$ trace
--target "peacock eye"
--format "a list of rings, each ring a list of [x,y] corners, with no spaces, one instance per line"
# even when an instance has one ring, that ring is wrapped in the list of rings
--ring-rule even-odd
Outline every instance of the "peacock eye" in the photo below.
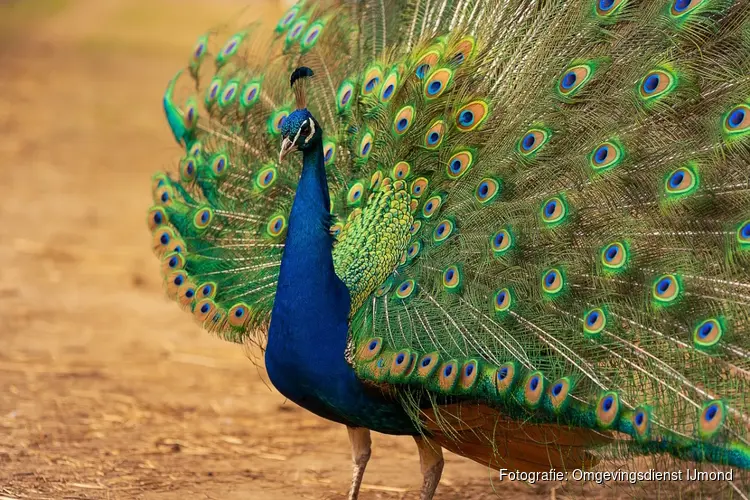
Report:
[[[304,123],[300,130],[301,135],[306,136],[310,134],[311,130],[311,129],[310,125],[306,122],[307,123]]]

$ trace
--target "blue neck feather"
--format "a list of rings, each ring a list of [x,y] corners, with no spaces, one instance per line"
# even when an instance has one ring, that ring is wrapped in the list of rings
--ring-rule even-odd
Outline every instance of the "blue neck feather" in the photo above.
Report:
[[[398,402],[383,399],[383,394],[369,390],[359,380],[345,358],[350,300],[347,288],[335,273],[332,254],[333,239],[330,233],[330,203],[321,140],[316,138],[313,147],[303,152],[303,167],[290,217],[269,332],[266,354],[266,367],[272,383],[285,396],[310,411],[330,420],[353,426],[362,426],[388,433],[415,433],[414,425]]]

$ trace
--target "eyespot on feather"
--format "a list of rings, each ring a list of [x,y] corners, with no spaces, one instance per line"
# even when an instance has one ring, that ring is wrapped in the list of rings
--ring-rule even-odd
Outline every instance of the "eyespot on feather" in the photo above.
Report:
[[[379,89],[383,79],[382,69],[378,65],[373,65],[366,70],[363,78],[361,91],[361,95],[365,96],[369,96]]]
[[[556,196],[545,201],[542,205],[540,212],[542,222],[548,227],[553,227],[563,223],[568,214],[568,208],[566,203],[562,196]]]
[[[593,76],[595,67],[591,64],[577,64],[566,69],[558,80],[556,88],[559,96],[565,99],[569,99],[576,95]]]
[[[227,315],[228,323],[232,326],[236,328],[241,328],[245,326],[250,318],[250,309],[248,305],[244,303],[240,302],[232,306],[229,310]]]
[[[742,250],[746,250],[750,249],[750,219],[740,223],[736,231],[736,238],[737,242]]]
[[[452,54],[449,58],[449,61],[456,66],[460,65],[467,60],[471,59],[475,48],[475,41],[473,37],[465,37],[458,42],[452,52]]]
[[[409,163],[404,161],[400,161],[393,167],[392,172],[392,178],[395,180],[402,180],[408,178],[411,170]]]
[[[513,235],[508,228],[503,228],[492,235],[490,239],[490,244],[494,255],[497,257],[501,256],[508,252],[513,247],[514,241]]]
[[[276,167],[272,165],[269,165],[259,171],[256,175],[255,180],[255,184],[257,188],[261,191],[267,189],[273,185],[277,179],[278,173]]]
[[[456,126],[460,131],[465,132],[471,131],[477,128],[485,121],[489,114],[489,108],[486,102],[479,100],[475,100],[464,106],[456,113]]]
[[[563,290],[565,283],[565,279],[561,271],[557,268],[551,268],[543,273],[541,285],[542,286],[542,290],[547,297],[554,297],[560,294]]]
[[[365,132],[362,137],[360,141],[359,148],[358,150],[360,158],[364,159],[368,158],[372,150],[373,142],[373,135],[369,132]]]
[[[428,186],[428,181],[425,177],[421,177],[414,180],[411,185],[410,191],[412,197],[417,198],[421,197],[426,190]]]
[[[681,18],[688,15],[691,11],[692,12],[703,4],[705,0],[672,0],[669,11],[670,15],[675,18]]]
[[[439,354],[436,352],[432,352],[424,355],[420,358],[417,364],[417,377],[423,379],[427,379],[434,373],[437,368],[439,364]]]
[[[442,199],[439,195],[435,195],[427,199],[422,209],[422,213],[423,217],[427,219],[431,218],[434,214],[438,212],[442,203]]]
[[[514,300],[512,292],[509,288],[503,288],[494,293],[492,302],[495,313],[499,316],[503,316],[509,311],[513,304]]]
[[[697,165],[693,162],[670,172],[666,177],[664,183],[664,191],[667,199],[672,199],[681,198],[695,192],[699,186],[699,176],[697,170]]]
[[[223,109],[232,104],[237,98],[239,91],[239,82],[236,80],[230,80],[222,90],[218,99],[219,107]]]
[[[430,74],[430,70],[436,66],[440,56],[439,51],[431,50],[423,54],[415,66],[415,73],[417,77],[421,80]]]
[[[180,163],[179,170],[181,180],[186,183],[189,183],[195,180],[197,171],[197,162],[194,156],[188,155],[183,158]]]
[[[191,57],[190,64],[191,70],[194,74],[196,72],[202,60],[205,56],[207,52],[208,40],[208,35],[201,35],[198,39],[191,53]]]
[[[699,416],[698,423],[698,433],[701,438],[708,440],[717,434],[723,426],[726,416],[726,410],[725,403],[721,400],[714,400],[704,404]]]
[[[279,237],[285,232],[287,225],[287,221],[285,216],[281,215],[276,215],[271,217],[266,226],[266,231],[269,236],[273,238]]]
[[[338,113],[344,113],[350,109],[352,102],[352,98],[354,91],[354,87],[353,83],[349,80],[345,80],[340,86],[337,95],[337,99],[336,101]]]
[[[718,344],[724,333],[724,327],[722,318],[708,318],[697,324],[693,331],[693,342],[696,348],[706,350],[708,350]]]
[[[645,102],[649,102],[661,99],[665,97],[675,89],[678,83],[675,75],[663,68],[653,70],[646,74],[641,80],[638,87],[638,96]]]
[[[240,106],[243,111],[246,111],[256,104],[260,98],[261,86],[260,82],[256,81],[251,81],[245,85],[240,95]]]
[[[215,178],[220,179],[224,177],[226,173],[229,168],[229,161],[227,155],[222,153],[215,154],[210,164],[210,169],[211,173]]]
[[[589,155],[589,166],[596,172],[602,172],[610,170],[620,164],[624,158],[624,151],[621,145],[616,140],[611,140],[602,143],[596,146]]]
[[[676,275],[666,274],[657,278],[652,285],[652,297],[657,304],[668,305],[677,301],[681,293],[681,285]]]
[[[171,227],[165,226],[157,229],[152,235],[152,246],[157,255],[163,255],[167,251],[171,249],[171,244],[175,238],[175,234]]]
[[[607,271],[611,271],[615,272],[623,270],[627,267],[629,256],[629,252],[624,242],[616,241],[607,245],[601,250],[600,261],[603,267]]]
[[[394,293],[394,297],[400,299],[404,300],[412,297],[416,290],[417,286],[415,280],[411,279],[407,279],[402,282],[396,289]]]
[[[168,296],[173,299],[177,299],[177,294],[180,287],[187,281],[188,277],[187,273],[181,269],[180,270],[174,271],[166,275],[165,280],[167,291]]]
[[[442,95],[450,84],[453,76],[453,71],[447,68],[439,68],[432,72],[425,80],[423,92],[424,97],[429,100],[438,98]]]
[[[150,207],[147,218],[148,227],[152,232],[163,225],[167,224],[169,220],[165,210],[159,206]]]
[[[390,101],[396,93],[399,83],[399,74],[397,70],[392,70],[385,79],[385,80],[381,88],[380,97],[381,102],[386,103]]]
[[[619,416],[620,406],[618,394],[611,391],[607,391],[602,394],[599,399],[596,406],[596,419],[599,426],[604,429],[612,428],[616,422]]]
[[[601,333],[607,325],[607,313],[604,307],[596,307],[598,308],[593,308],[586,311],[583,316],[583,327],[584,335],[593,338],[599,337]]]
[[[281,18],[277,24],[275,31],[279,33],[285,30],[289,27],[296,17],[299,10],[299,6],[294,6],[287,11]]]
[[[414,220],[411,226],[409,231],[412,236],[418,233],[421,227],[422,223],[420,220]]]
[[[390,366],[389,373],[392,377],[402,379],[410,368],[413,368],[412,363],[414,356],[409,350],[405,349],[396,353],[394,356]]]
[[[508,362],[498,367],[497,373],[495,379],[495,383],[498,394],[503,395],[509,394],[516,380],[518,371],[514,362]]]
[[[406,253],[407,255],[407,259],[410,261],[417,257],[421,250],[422,246],[421,241],[416,240],[411,243],[407,249]]]
[[[443,364],[438,371],[438,377],[437,384],[440,390],[446,393],[451,392],[455,387],[459,377],[458,361],[452,360]]]
[[[227,63],[232,56],[236,54],[240,47],[248,32],[242,31],[233,35],[229,38],[216,56],[216,66],[220,67]]]
[[[212,80],[206,90],[206,94],[204,99],[204,103],[207,109],[211,109],[216,101],[223,83],[221,77],[216,76]]]
[[[358,349],[357,354],[357,358],[361,361],[368,361],[373,359],[381,352],[382,348],[382,339],[379,337],[374,337],[365,343]]]
[[[461,369],[459,380],[459,388],[465,391],[471,390],[475,386],[477,381],[479,378],[480,366],[478,360],[471,359],[466,361]]]
[[[399,137],[405,134],[411,126],[415,117],[415,110],[413,106],[407,105],[400,109],[394,118],[392,131],[395,136]]]
[[[362,182],[355,182],[351,187],[348,192],[347,197],[347,204],[351,206],[360,204],[364,194],[364,187]]]
[[[475,199],[482,205],[487,205],[496,199],[500,192],[501,187],[499,180],[492,178],[483,178],[478,184],[474,194]]]
[[[188,154],[192,156],[197,159],[201,158],[203,150],[202,142],[199,140],[195,140],[189,149]]]
[[[541,128],[531,128],[521,138],[518,143],[516,149],[519,154],[523,157],[529,158],[532,157],[540,151],[543,146],[547,144],[552,134],[547,129]]]
[[[185,260],[184,256],[176,252],[175,252],[165,254],[162,260],[162,274],[167,275],[174,271],[177,271],[183,269],[185,265]]]
[[[523,395],[525,404],[532,408],[537,408],[541,402],[545,387],[545,380],[541,372],[535,371],[528,374],[525,381]]]
[[[568,377],[563,377],[552,384],[548,391],[548,395],[553,411],[558,414],[562,413],[567,407],[572,398],[568,397],[572,394],[573,385],[572,380]]]
[[[392,277],[390,277],[376,289],[375,294],[376,297],[381,297],[387,294],[391,289],[393,284],[393,280]]]
[[[455,225],[453,221],[449,219],[444,219],[438,223],[433,233],[433,241],[436,243],[441,243],[445,241],[454,233]]]
[[[174,191],[171,185],[167,184],[163,184],[155,190],[153,199],[156,204],[167,207],[171,206],[174,200]]]
[[[638,406],[631,414],[630,418],[633,428],[636,440],[640,442],[646,442],[649,440],[651,429],[651,412],[649,408],[645,406]]]
[[[312,23],[300,40],[301,53],[303,54],[312,49],[312,48],[316,43],[324,29],[325,25],[322,21],[317,21]]]
[[[184,307],[188,307],[193,303],[196,298],[196,290],[195,285],[191,280],[186,280],[182,285],[178,286],[177,293],[177,299],[180,304]]]
[[[213,210],[209,207],[202,207],[197,210],[193,218],[193,226],[198,230],[204,230],[209,227],[213,219],[214,215]]]
[[[733,140],[745,137],[750,134],[750,105],[742,103],[732,108],[723,116],[722,122],[725,138]]]
[[[184,122],[185,128],[189,130],[193,130],[197,124],[199,117],[199,111],[197,103],[194,97],[190,97],[186,102],[184,110]]]
[[[471,151],[465,150],[466,151],[461,151],[455,154],[450,158],[446,167],[446,172],[449,178],[453,179],[457,179],[464,175],[470,168],[474,160],[473,155]]]
[[[299,39],[303,32],[307,24],[307,19],[303,17],[293,23],[290,28],[285,39],[285,47],[290,47],[293,43]]]
[[[430,127],[426,133],[424,139],[424,145],[426,148],[431,150],[436,149],[439,147],[443,140],[445,131],[445,123],[441,120],[436,120]]]
[[[463,281],[462,278],[462,272],[460,266],[455,264],[448,267],[443,271],[442,278],[442,285],[445,290],[450,293],[457,293],[461,291]]]
[[[212,282],[207,282],[196,286],[196,294],[198,298],[209,298],[213,299],[216,295],[216,283]]]
[[[217,307],[214,301],[210,298],[205,298],[198,301],[195,305],[193,312],[195,319],[200,323],[204,323],[209,320],[217,311]]]

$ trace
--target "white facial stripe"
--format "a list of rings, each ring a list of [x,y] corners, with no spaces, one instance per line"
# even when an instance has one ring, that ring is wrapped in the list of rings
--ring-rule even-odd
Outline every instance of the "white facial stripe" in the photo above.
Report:
[[[310,120],[311,131],[305,141],[305,143],[306,145],[315,133],[315,126],[314,121]]]

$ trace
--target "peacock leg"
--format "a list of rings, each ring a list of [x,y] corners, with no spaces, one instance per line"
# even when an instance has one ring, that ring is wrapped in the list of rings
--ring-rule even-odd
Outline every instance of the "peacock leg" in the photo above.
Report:
[[[441,446],[430,438],[422,436],[415,436],[415,440],[418,448],[420,459],[421,469],[423,476],[423,483],[420,495],[420,500],[432,500],[436,489],[439,484],[444,465],[443,455]]]
[[[364,474],[366,466],[371,456],[371,440],[369,428],[361,428],[347,427],[350,442],[352,447],[353,473],[352,482],[348,499],[353,500],[357,499]]]

